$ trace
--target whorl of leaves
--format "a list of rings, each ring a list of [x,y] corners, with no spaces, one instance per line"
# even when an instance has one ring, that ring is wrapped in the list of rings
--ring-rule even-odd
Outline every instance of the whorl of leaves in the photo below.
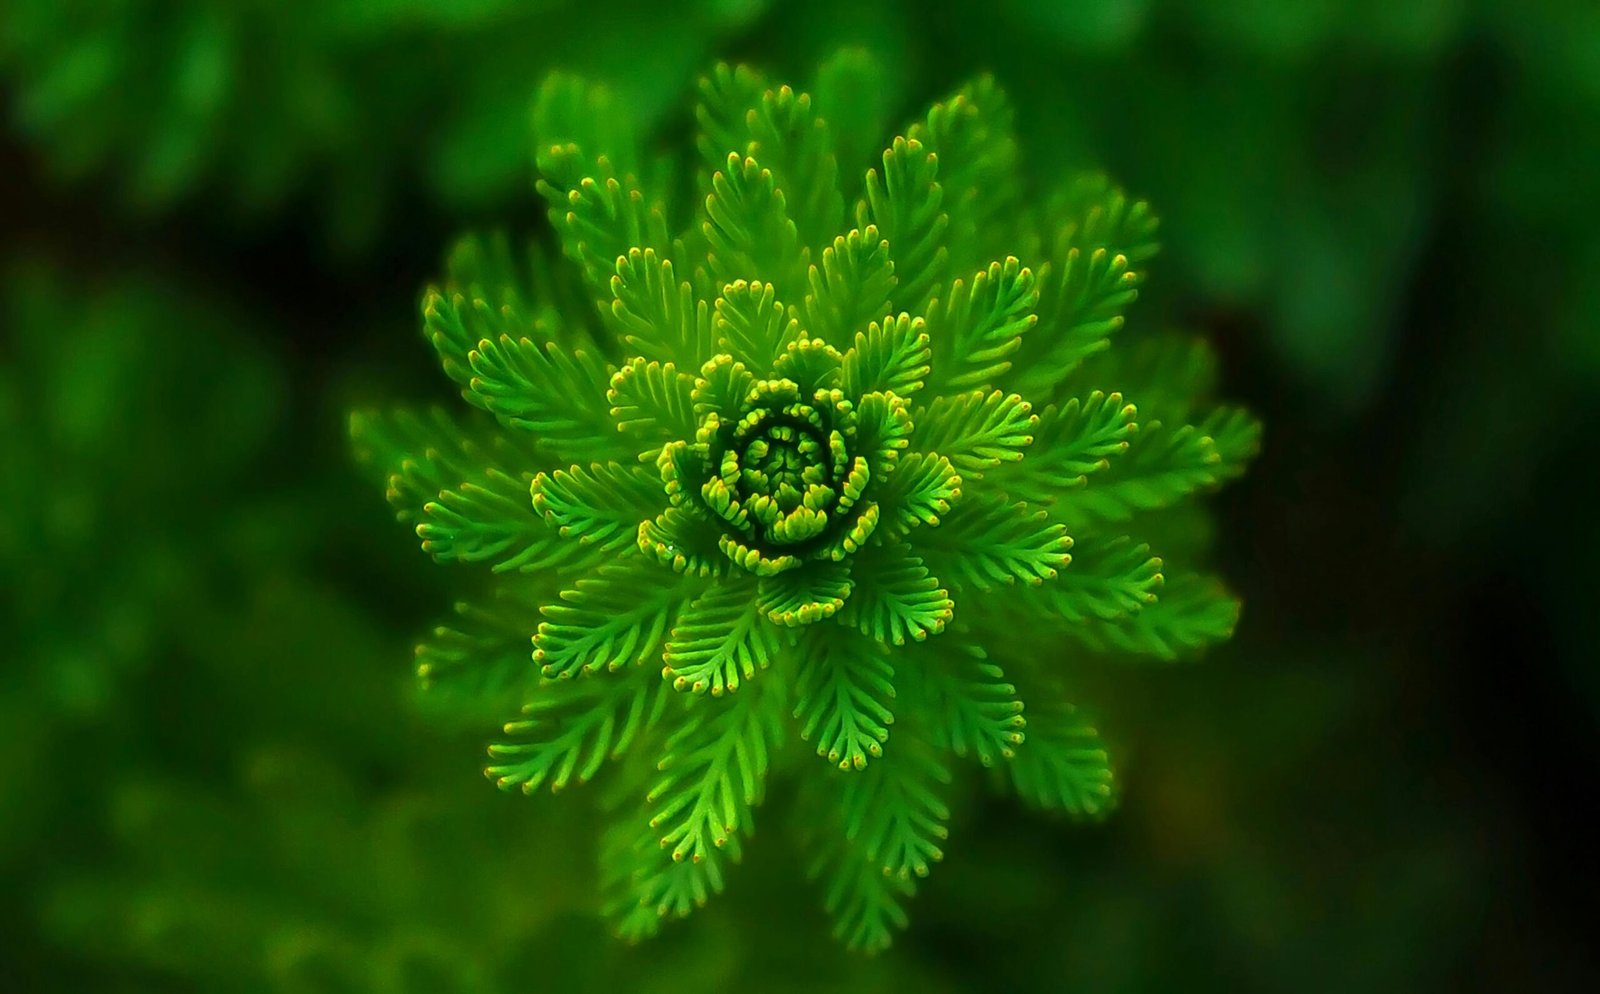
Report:
[[[491,751],[490,777],[505,787],[558,789],[588,780],[621,755],[613,823],[602,846],[607,899],[622,934],[639,938],[721,892],[781,754],[803,740],[823,761],[796,758],[811,862],[840,935],[849,945],[878,950],[905,921],[904,901],[944,853],[959,759],[974,760],[1030,805],[1093,818],[1113,805],[1112,766],[1097,726],[1058,694],[1063,656],[1184,658],[1231,634],[1239,606],[1214,579],[1170,567],[1139,535],[1161,512],[1240,473],[1258,444],[1259,425],[1239,410],[1211,406],[1205,353],[1121,330],[1156,245],[1152,212],[1099,176],[1033,194],[1001,91],[983,79],[936,105],[869,162],[859,161],[862,107],[850,107],[837,131],[828,104],[744,69],[717,66],[699,87],[698,196],[687,210],[649,178],[675,175],[669,164],[644,162],[640,136],[618,132],[602,93],[565,77],[551,84],[590,133],[540,153],[542,190],[567,266],[536,250],[520,263],[502,241],[467,241],[424,304],[424,330],[476,418],[366,415],[353,422],[362,451],[388,475],[390,497],[436,559],[541,577],[554,592],[525,602],[528,704]],[[508,642],[441,629],[424,660],[431,675],[474,671],[461,661],[482,643],[504,660]]]

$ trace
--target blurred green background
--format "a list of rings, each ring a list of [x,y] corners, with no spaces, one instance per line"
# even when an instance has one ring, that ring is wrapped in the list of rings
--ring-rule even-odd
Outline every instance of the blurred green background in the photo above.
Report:
[[[1600,910],[1593,802],[1600,784],[1600,635],[1590,563],[1600,546],[1592,439],[1600,411],[1600,7],[1591,0],[1305,0],[1009,0],[979,6],[742,0],[592,5],[546,0],[9,0],[0,16],[0,198],[0,622],[0,989],[26,991],[667,991],[694,990],[1333,991],[1594,990],[1600,979],[1590,922]],[[1174,323],[1206,333],[1221,354],[1226,391],[1264,416],[1268,442],[1251,476],[1216,499],[1221,566],[1247,600],[1237,641],[1198,664],[1094,675],[1126,778],[1123,811],[1094,828],[1026,816],[1005,801],[969,803],[895,950],[870,961],[840,951],[782,844],[756,845],[725,899],[648,946],[616,947],[594,913],[591,828],[582,803],[497,794],[476,771],[490,719],[417,700],[407,663],[412,640],[445,611],[451,578],[421,556],[347,456],[343,413],[353,404],[449,396],[418,336],[415,303],[453,235],[476,223],[539,230],[525,127],[531,90],[554,67],[606,77],[664,137],[683,133],[690,81],[715,58],[750,59],[795,82],[844,44],[863,46],[897,70],[888,102],[908,114],[982,70],[1009,89],[1036,173],[1102,166],[1162,214],[1165,247],[1132,328]]]

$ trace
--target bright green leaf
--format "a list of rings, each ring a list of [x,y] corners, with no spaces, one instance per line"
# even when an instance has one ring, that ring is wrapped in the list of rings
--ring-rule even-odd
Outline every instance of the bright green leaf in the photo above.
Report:
[[[754,579],[734,576],[708,588],[684,606],[665,646],[665,674],[677,689],[698,693],[708,690],[714,696],[737,690],[742,682],[753,678],[757,670],[767,668],[783,647],[779,629],[768,622],[757,599]]]
[[[1022,347],[1023,338],[1038,321],[1034,311],[1038,299],[1033,273],[1012,256],[976,273],[969,284],[960,278],[927,307],[927,327],[932,353],[930,387],[938,393],[994,386],[1012,367],[1011,357]]]
[[[866,330],[856,333],[853,346],[843,357],[842,385],[847,395],[854,396],[881,391],[890,392],[903,399],[908,399],[921,389],[930,370],[929,362],[931,351],[923,319],[901,314],[869,323]]]
[[[1008,500],[1003,494],[982,493],[962,498],[941,520],[939,527],[919,531],[913,545],[943,579],[958,586],[987,590],[1021,581],[1034,584],[1053,579],[1071,558],[1068,551],[1073,543],[1062,524],[1052,521],[1045,513]]]
[[[533,657],[546,678],[568,678],[604,669],[616,670],[658,659],[661,645],[687,592],[677,576],[646,557],[636,554],[602,565],[594,575],[579,580],[575,588],[562,591],[559,600],[541,607],[542,620],[533,639]]]
[[[807,332],[843,349],[859,337],[869,323],[887,311],[895,283],[894,269],[887,240],[881,237],[877,229],[870,225],[865,229],[852,229],[848,234],[839,236],[823,249],[820,265],[811,265],[809,272],[809,291],[804,302]]]
[[[856,590],[846,602],[840,619],[843,624],[855,626],[869,638],[898,645],[921,640],[943,631],[953,614],[954,603],[925,565],[903,542],[865,547],[853,557],[852,575]]]
[[[809,627],[801,643],[799,676],[794,714],[800,721],[802,738],[816,743],[818,755],[846,770],[864,770],[870,758],[881,757],[893,719],[893,668],[883,645],[835,624]]]
[[[1031,413],[1031,406],[1018,395],[979,391],[938,397],[928,407],[920,409],[913,415],[914,429],[910,446],[920,451],[932,451],[948,458],[964,480],[981,479],[986,472],[1003,464],[1020,462],[1034,441],[1039,419]]]

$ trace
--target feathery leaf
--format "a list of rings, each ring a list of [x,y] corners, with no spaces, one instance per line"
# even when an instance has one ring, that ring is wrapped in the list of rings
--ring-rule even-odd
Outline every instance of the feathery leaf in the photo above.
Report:
[[[663,640],[686,593],[685,585],[650,559],[634,553],[602,566],[594,575],[578,580],[576,587],[561,592],[559,601],[541,607],[542,620],[533,639],[533,658],[546,678],[568,678],[603,669],[616,670],[658,658]]]
[[[776,376],[794,381],[799,388],[802,397],[810,397],[815,390],[837,387],[842,371],[842,356],[833,346],[822,339],[803,336],[789,343],[783,354],[774,361],[772,368]]]
[[[541,521],[528,497],[529,477],[514,477],[497,468],[491,467],[456,485],[442,489],[435,498],[422,506],[422,517],[415,529],[424,551],[439,561],[490,562],[495,572],[543,566],[564,558],[556,546],[561,538]]]
[[[903,313],[871,322],[865,330],[856,333],[853,346],[843,357],[842,387],[851,396],[883,391],[890,392],[903,399],[908,399],[921,389],[930,370],[931,349],[923,320]]]
[[[893,754],[862,770],[842,777],[839,800],[848,839],[859,843],[866,855],[887,875],[903,880],[927,876],[932,864],[943,859],[942,843],[948,836],[949,807],[940,796],[952,781],[949,771],[920,743],[900,736]]]
[[[522,709],[522,718],[506,724],[503,733],[512,740],[491,745],[488,753],[495,761],[484,772],[502,788],[519,787],[528,794],[547,783],[554,792],[572,784],[590,781],[606,761],[624,753],[642,731],[649,729],[661,717],[663,697],[653,671],[641,667],[624,674],[567,681],[543,681]]]
[[[524,603],[505,603],[509,598],[497,597],[488,604],[457,602],[449,622],[436,626],[415,648],[416,672],[421,688],[432,698],[463,703],[495,702],[505,694],[522,688],[536,677],[529,650],[530,631],[523,621]]]
[[[541,347],[529,339],[503,336],[481,341],[467,357],[473,373],[469,389],[477,401],[507,426],[536,434],[538,444],[561,459],[606,457],[616,452],[618,445],[603,394],[609,376],[602,362],[580,350],[569,353],[553,342]]]
[[[805,284],[804,274],[809,263],[808,251],[801,247],[795,223],[790,219],[784,193],[777,188],[773,174],[752,157],[729,154],[723,169],[712,175],[711,192],[705,200],[702,232],[709,247],[709,272],[723,285],[738,280],[770,280],[779,294],[794,299]]]
[[[881,952],[891,945],[894,932],[905,928],[909,920],[903,904],[916,893],[913,881],[888,874],[864,850],[864,846],[847,838],[841,828],[827,833],[815,844],[818,850],[809,867],[810,875],[826,881],[824,907],[834,921],[834,935],[850,949],[870,953]]]
[[[1114,806],[1113,774],[1104,744],[1097,729],[1079,710],[1064,704],[1030,711],[1027,742],[1010,762],[1002,766],[1018,795],[1025,803],[1048,810],[1060,810],[1077,817],[1102,817]]]
[[[1127,451],[1137,426],[1135,406],[1124,403],[1121,394],[1094,392],[1081,401],[1074,397],[1059,408],[1053,405],[1040,412],[1033,433],[1034,443],[1024,460],[994,467],[987,475],[987,483],[1025,502],[1048,507],[1088,482],[1090,475],[1106,470],[1113,460]]]
[[[671,361],[664,364],[639,357],[626,364],[612,377],[607,396],[618,429],[642,439],[661,444],[674,440],[694,437],[698,422],[694,400],[695,378],[679,372]]]
[[[747,154],[755,156],[773,172],[778,189],[782,190],[802,243],[813,247],[831,241],[844,223],[844,205],[838,189],[838,168],[833,152],[833,142],[827,122],[815,113],[810,95],[796,92],[786,85],[765,91],[746,117],[752,141]]]
[[[1155,219],[1144,202],[1130,202],[1123,192],[1098,177],[1072,183],[1049,216],[1067,219],[1054,238],[1048,270],[1040,279],[1039,328],[1026,344],[1018,361],[1018,389],[1036,398],[1056,400],[1063,378],[1087,358],[1108,348],[1111,336],[1123,326],[1125,310],[1136,300],[1144,275],[1142,264],[1156,253]],[[1121,390],[1119,384],[1095,384]]]
[[[944,210],[948,212],[951,230],[946,240],[959,255],[950,260],[956,272],[968,271],[1006,253],[1021,254],[1025,246],[1005,241],[1018,237],[1017,225],[1008,222],[1017,215],[1020,186],[1015,180],[1021,158],[1013,132],[1013,113],[1008,101],[992,77],[984,76],[967,85],[950,99],[932,106],[925,119],[910,126],[908,139],[919,142],[938,158]]]
[[[891,704],[894,697],[893,669],[884,646],[838,626],[814,626],[807,629],[801,644],[805,664],[799,669],[794,716],[800,720],[802,738],[816,742],[817,753],[843,769],[864,770],[870,758],[880,757],[894,719]]]
[[[760,578],[758,606],[772,624],[791,628],[809,625],[833,617],[847,601],[854,587],[850,561],[815,560],[779,574]]]
[[[754,806],[761,802],[770,749],[777,743],[785,702],[782,681],[764,681],[725,701],[714,704],[703,698],[694,698],[688,713],[701,712],[700,720],[682,721],[667,740],[658,767],[661,773],[647,794],[647,803],[655,807],[649,825],[660,833],[660,845],[674,861],[700,862],[713,853],[724,849],[732,860],[740,858],[739,834],[748,834]]]
[[[845,605],[840,620],[859,629],[868,638],[897,645],[918,641],[943,631],[953,614],[954,602],[921,560],[914,555],[908,545],[898,542],[867,547],[853,558],[852,576],[856,589]]]
[[[613,274],[609,283],[613,298],[611,308],[626,343],[647,359],[681,362],[696,369],[709,356],[711,335],[710,313],[706,304],[696,299],[691,284],[677,280],[671,261],[657,255],[654,249],[632,248],[615,260]]]
[[[1093,477],[1087,487],[1061,502],[1061,510],[1074,522],[1084,520],[1125,521],[1137,512],[1165,508],[1200,489],[1214,486],[1240,473],[1259,446],[1260,423],[1243,411],[1221,408],[1199,424],[1169,428],[1159,422],[1150,422],[1133,438],[1129,450],[1106,471]]]
[[[973,640],[970,632],[955,632],[930,643],[922,651],[927,658],[906,669],[906,698],[915,698],[932,734],[933,742],[964,758],[971,756],[986,768],[1010,759],[1025,740],[1024,706],[1014,685],[1006,681],[1002,669],[990,661],[983,647]]]
[[[1038,299],[1033,273],[1012,256],[995,263],[973,275],[970,285],[962,279],[955,280],[943,295],[928,304],[926,321],[932,352],[930,387],[937,392],[990,388],[1012,368],[1010,358],[1022,345],[1023,338],[1038,320],[1034,312]]]
[[[820,265],[812,265],[809,271],[810,290],[805,299],[806,328],[808,333],[843,348],[862,332],[868,323],[887,310],[895,283],[894,269],[887,240],[881,237],[875,227],[869,225],[865,230],[856,229],[835,238],[822,251]]]
[[[759,105],[770,85],[763,76],[746,66],[731,67],[720,62],[698,83],[699,99],[695,112],[700,131],[696,144],[708,174],[724,168],[730,154],[743,156],[751,153],[752,137],[748,122],[749,112]]]
[[[786,308],[776,298],[772,284],[737,280],[726,285],[716,303],[714,323],[719,347],[754,371],[766,371],[787,348],[801,336],[798,321],[788,316]]]
[[[640,522],[660,512],[665,505],[659,481],[643,467],[613,463],[597,463],[589,466],[574,465],[568,469],[538,474],[530,484],[531,508],[569,544],[589,546],[599,553],[614,553],[634,543]]]
[[[1207,575],[1180,572],[1172,575],[1164,582],[1158,599],[1131,617],[1112,621],[1091,619],[1084,624],[1063,629],[1070,637],[1098,652],[1152,656],[1169,662],[1193,656],[1209,646],[1231,638],[1240,616],[1241,604],[1217,578]]]
[[[1062,524],[1050,520],[1046,514],[991,492],[963,498],[944,516],[939,527],[918,532],[914,545],[940,577],[957,586],[988,590],[1021,580],[1034,585],[1055,578],[1070,560],[1071,540]]]
[[[894,473],[877,494],[884,519],[884,534],[886,538],[901,536],[918,525],[937,526],[962,495],[961,480],[948,459],[940,455],[913,452],[900,458]]]
[[[727,582],[709,587],[684,606],[665,646],[663,675],[671,681],[676,689],[698,693],[709,690],[713,697],[737,690],[742,682],[753,678],[757,670],[767,668],[782,649],[780,630],[767,621],[756,596],[756,583],[749,579],[731,578]]]
[[[919,141],[897,138],[882,156],[883,172],[881,181],[876,170],[869,169],[866,176],[866,197],[857,207],[857,226],[863,229],[872,224],[887,241],[898,285],[894,294],[894,308],[920,314],[935,284],[943,277],[949,255],[943,239],[950,220],[942,209],[943,189],[939,182],[939,159]]]
[[[1034,441],[1038,418],[1031,413],[1031,406],[1018,395],[978,390],[967,393],[937,397],[928,407],[917,410],[913,416],[915,427],[910,441],[913,448],[923,451],[934,451],[948,458],[965,481],[982,479],[986,472],[1003,464],[1020,462]]]

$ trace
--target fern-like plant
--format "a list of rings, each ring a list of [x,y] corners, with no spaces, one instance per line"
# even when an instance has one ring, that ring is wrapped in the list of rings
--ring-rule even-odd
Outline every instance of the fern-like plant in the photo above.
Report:
[[[448,281],[423,300],[425,333],[474,412],[354,416],[358,450],[387,470],[390,497],[436,560],[482,565],[504,578],[489,601],[466,606],[417,651],[424,681],[477,696],[524,688],[528,702],[491,751],[490,777],[505,787],[563,789],[621,758],[601,855],[608,907],[624,936],[641,937],[717,893],[751,835],[755,810],[779,770],[797,777],[803,833],[841,939],[879,949],[905,920],[903,902],[946,845],[952,757],[976,760],[1032,805],[1096,816],[1112,803],[1112,773],[1098,730],[1063,697],[1064,660],[1074,652],[1178,656],[1231,634],[1238,605],[1213,578],[1159,559],[1137,535],[1163,536],[1190,552],[1205,522],[1161,512],[1239,472],[1257,445],[1258,425],[1238,410],[1206,406],[1212,364],[1199,343],[1157,336],[1108,351],[1156,249],[1153,214],[1099,176],[1078,177],[1036,196],[1029,192],[1004,95],[985,78],[936,105],[863,170],[880,123],[860,113],[879,84],[871,61],[846,52],[822,68],[808,96],[742,68],[719,67],[700,84],[697,196],[683,203],[671,159],[650,156],[604,88],[553,78],[538,100],[539,172],[566,263],[535,248],[519,263],[501,239],[466,239],[451,256]],[[824,761],[795,759],[794,740],[807,740]]]

